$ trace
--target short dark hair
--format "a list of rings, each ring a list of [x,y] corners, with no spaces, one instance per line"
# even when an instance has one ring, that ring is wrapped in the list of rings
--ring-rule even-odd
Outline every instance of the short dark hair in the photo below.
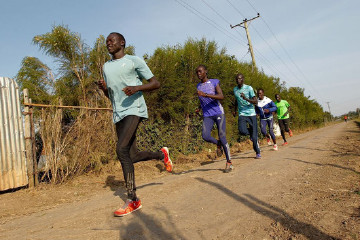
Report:
[[[207,67],[205,65],[201,64],[195,69],[198,69],[200,67],[205,68],[203,69],[207,70]]]
[[[263,88],[260,88],[256,91],[259,92],[260,91],[265,92]]]
[[[243,76],[241,77],[245,79],[244,75],[241,73],[239,73],[235,75],[235,80],[237,81],[238,76]]]
[[[126,41],[123,35],[117,32],[112,32],[108,35],[114,34],[117,35],[120,39],[124,41],[124,48],[126,45]]]

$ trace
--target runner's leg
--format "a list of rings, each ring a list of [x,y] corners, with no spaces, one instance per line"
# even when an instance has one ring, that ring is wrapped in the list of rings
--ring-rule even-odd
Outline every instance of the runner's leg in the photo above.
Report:
[[[285,143],[286,141],[287,143],[286,139],[285,134],[285,128],[284,124],[283,119],[279,119],[278,121],[281,132],[281,135]]]
[[[226,122],[225,115],[223,114],[221,115],[217,115],[216,118],[216,126],[217,124],[219,138],[225,153],[226,158],[228,162],[231,162],[230,149],[226,139]]]
[[[116,123],[116,129],[118,140],[116,150],[117,155],[122,167],[124,178],[129,199],[133,200],[137,200],[136,193],[136,187],[135,182],[134,167],[133,163],[138,161],[142,161],[152,159],[162,159],[163,155],[160,151],[159,153],[145,152],[140,152],[140,154],[134,154],[134,147],[137,148],[134,144],[136,136],[136,132],[140,121],[140,117],[131,115],[126,117],[120,121]],[[130,156],[130,149],[132,149],[132,153]],[[133,155],[134,159],[131,158]]]
[[[248,122],[250,126],[250,136],[253,143],[253,148],[256,153],[256,154],[260,154],[260,150],[258,142],[258,136],[257,121],[256,116],[250,116],[246,118],[248,118]]]
[[[269,133],[271,137],[271,140],[272,138],[274,144],[276,144],[276,139],[275,135],[273,131],[273,118],[269,119],[267,119],[267,123],[269,128]]]
[[[260,119],[260,126],[261,124],[260,128],[261,126],[261,132],[264,137],[267,137],[267,132],[266,128],[267,124],[267,119]]]
[[[136,163],[142,161],[146,161],[155,159],[159,160],[163,160],[164,158],[164,154],[160,151],[156,152],[146,151],[139,151],[137,147],[136,140],[136,133],[133,140],[132,139],[132,144],[130,148],[130,157],[133,163]],[[142,121],[140,118],[140,122]]]
[[[203,140],[204,140],[211,143],[217,144],[218,142],[218,140],[212,137],[211,134],[212,129],[215,122],[214,117],[204,117],[203,121],[202,132],[202,136]]]
[[[285,132],[289,132],[290,131],[289,124],[289,117],[288,119],[284,119],[283,121],[285,128]]]
[[[238,129],[240,134],[245,136],[250,135],[250,132],[248,128],[247,127],[247,121],[248,123],[247,117],[243,116],[239,116],[238,119]]]

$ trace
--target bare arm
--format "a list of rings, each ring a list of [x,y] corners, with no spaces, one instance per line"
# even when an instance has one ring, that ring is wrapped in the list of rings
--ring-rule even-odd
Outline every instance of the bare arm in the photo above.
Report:
[[[198,95],[203,97],[207,97],[218,100],[223,100],[224,98],[223,93],[219,85],[220,84],[217,84],[215,90],[216,88],[216,93],[215,95],[211,95],[203,92],[202,91],[198,91]]]
[[[99,89],[101,89],[104,93],[104,94],[108,99],[109,97],[108,90],[105,82],[104,79],[101,79],[97,82],[95,83],[98,85]]]
[[[235,118],[236,114],[238,106],[237,100],[235,97],[234,108],[232,113]]]
[[[148,80],[148,83],[142,85],[136,86],[128,86],[123,89],[123,90],[127,96],[130,96],[134,94],[139,91],[151,91],[159,88],[160,86],[160,84],[155,77],[154,75],[153,77]]]
[[[257,98],[255,96],[250,99],[245,97],[244,93],[241,93],[241,97],[245,100],[252,104],[257,104],[258,102]]]

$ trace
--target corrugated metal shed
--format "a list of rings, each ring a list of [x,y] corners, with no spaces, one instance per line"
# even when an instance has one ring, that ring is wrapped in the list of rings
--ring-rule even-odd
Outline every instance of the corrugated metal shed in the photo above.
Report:
[[[2,191],[27,185],[28,181],[26,164],[25,151],[24,131],[23,124],[22,115],[20,107],[20,99],[19,88],[16,82],[12,79],[4,77],[0,77],[0,156],[0,191]]]

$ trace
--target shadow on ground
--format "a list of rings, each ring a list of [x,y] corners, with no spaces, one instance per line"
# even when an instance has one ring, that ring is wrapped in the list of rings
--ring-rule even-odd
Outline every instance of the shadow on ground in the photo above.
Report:
[[[302,235],[308,239],[313,240],[337,240],[337,238],[327,234],[310,224],[297,220],[281,209],[272,205],[262,201],[254,196],[248,194],[244,194],[244,197],[236,194],[224,186],[215,182],[209,181],[202,178],[194,178],[199,181],[214,187],[236,200],[258,213],[272,219],[277,222],[278,222],[285,228],[289,230],[293,233]]]
[[[295,161],[308,164],[320,166],[328,166],[337,168],[346,170],[351,171],[357,174],[360,174],[360,172],[357,171],[351,168],[345,167],[339,165],[333,164],[325,164],[313,162],[310,162],[298,159],[288,158],[284,158],[292,161]]]

